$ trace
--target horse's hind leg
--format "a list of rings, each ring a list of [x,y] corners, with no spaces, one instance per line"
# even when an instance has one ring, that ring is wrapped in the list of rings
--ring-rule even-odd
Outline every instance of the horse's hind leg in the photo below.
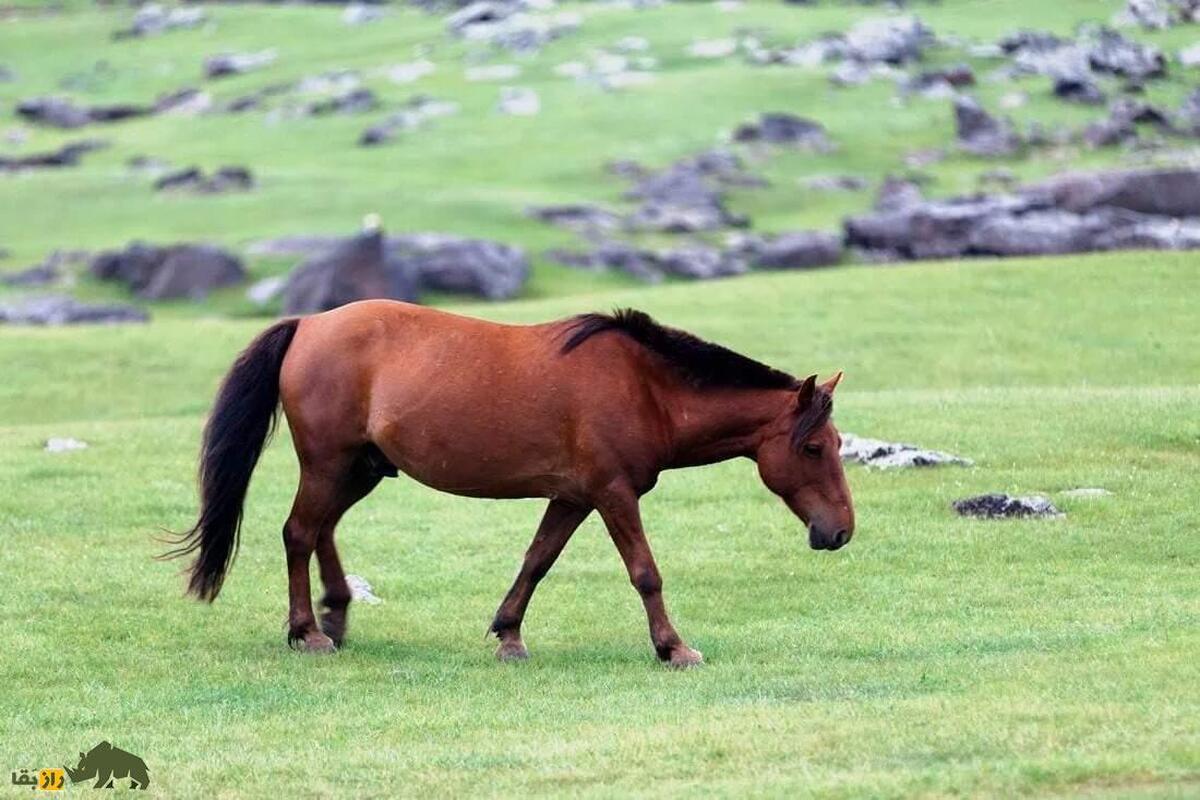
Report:
[[[337,647],[341,646],[345,638],[348,606],[352,598],[335,544],[336,518],[321,528],[317,541],[316,550],[320,577],[325,591],[320,603],[325,609],[321,617],[321,629]],[[342,507],[337,514],[338,518],[377,486],[383,475],[377,469],[373,459],[364,454],[355,460],[351,468],[343,477],[339,502]]]
[[[309,454],[302,458],[300,485],[283,533],[289,576],[288,640],[291,645],[305,650],[321,652],[335,649],[344,634],[346,611],[350,598],[333,540],[334,528],[346,510],[372,490],[380,478],[371,472],[360,451],[337,458],[315,459]],[[321,575],[326,590],[324,601],[332,616],[327,625],[333,633],[323,632],[318,628],[312,606],[309,568],[313,550],[317,551]]]

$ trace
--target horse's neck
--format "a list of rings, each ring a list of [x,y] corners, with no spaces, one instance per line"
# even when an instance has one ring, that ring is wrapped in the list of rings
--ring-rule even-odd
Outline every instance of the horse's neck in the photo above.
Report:
[[[670,468],[702,465],[744,456],[752,457],[762,438],[763,429],[779,417],[795,393],[787,390],[767,389],[676,389],[664,398],[663,405],[670,417],[673,436]]]

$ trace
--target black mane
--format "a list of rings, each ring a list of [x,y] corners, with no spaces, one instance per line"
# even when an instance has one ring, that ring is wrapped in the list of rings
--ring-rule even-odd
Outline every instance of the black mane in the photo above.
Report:
[[[609,331],[617,331],[631,338],[664,359],[687,381],[698,388],[735,388],[796,389],[800,384],[793,376],[716,344],[710,343],[685,331],[661,325],[644,312],[633,309],[618,309],[610,315],[595,313],[583,314],[571,319],[561,353],[569,353],[595,335]]]

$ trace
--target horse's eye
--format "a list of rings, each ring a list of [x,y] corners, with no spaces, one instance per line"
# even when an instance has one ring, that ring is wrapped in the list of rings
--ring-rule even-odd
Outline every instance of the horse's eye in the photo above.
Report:
[[[819,444],[811,443],[806,443],[802,448],[805,455],[812,457],[819,457],[821,454],[821,447]]]

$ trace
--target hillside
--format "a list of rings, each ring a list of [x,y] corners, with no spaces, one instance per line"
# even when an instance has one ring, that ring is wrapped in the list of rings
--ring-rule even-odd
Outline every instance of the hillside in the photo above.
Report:
[[[1032,180],[1068,169],[1195,162],[1195,137],[1161,133],[1139,123],[1136,138],[1119,145],[1090,147],[1078,133],[1109,109],[1055,98],[1048,76],[1002,77],[1012,61],[995,50],[996,41],[1022,27],[1070,37],[1112,21],[1124,4],[1091,0],[913,3],[901,13],[879,6],[754,1],[741,3],[669,3],[642,8],[620,3],[563,2],[529,15],[546,40],[515,48],[452,33],[443,11],[430,13],[401,4],[384,5],[378,21],[349,25],[339,5],[188,5],[204,16],[200,25],[151,35],[113,38],[134,19],[130,8],[75,2],[40,11],[9,10],[0,31],[0,157],[45,153],[73,141],[100,139],[106,147],[83,155],[76,166],[0,174],[0,272],[15,272],[58,250],[95,252],[131,242],[212,241],[247,257],[252,279],[290,270],[299,257],[255,255],[249,244],[274,236],[351,233],[374,211],[391,232],[436,231],[503,241],[526,251],[534,270],[522,296],[548,296],[633,284],[622,271],[579,270],[554,263],[546,251],[584,246],[578,234],[531,218],[530,207],[584,203],[625,211],[630,181],[605,166],[629,159],[654,170],[715,147],[728,147],[763,184],[725,187],[727,207],[756,233],[839,229],[844,216],[869,210],[884,175],[915,176],[927,196],[942,197]],[[859,85],[834,86],[840,62],[761,64],[755,61],[871,20],[914,17],[936,37],[912,62],[876,70]],[[992,159],[956,147],[952,93],[904,89],[914,75],[962,64],[975,73],[974,85],[959,88],[1024,136],[1037,129],[1040,143]],[[1120,36],[1158,48],[1166,59],[1166,76],[1143,80],[1113,76],[1096,80],[1109,105],[1135,86],[1140,101],[1176,114],[1200,72],[1181,64],[1179,53],[1200,39],[1200,25],[1178,24],[1163,30],[1121,26]],[[30,98],[58,97],[84,107],[148,106],[183,89],[198,93],[173,110],[64,130],[22,118],[15,109]],[[767,111],[797,114],[824,126],[828,147],[794,147],[728,142],[734,130]],[[250,170],[254,188],[224,193],[154,190],[154,182],[172,170],[195,166],[208,173],[229,164]],[[449,111],[422,118],[377,147],[358,145],[365,130],[412,108],[415,96],[433,98]],[[220,53],[263,54],[271,62],[237,76],[205,79],[204,60]],[[255,312],[240,288],[220,291],[209,303],[159,306],[160,314],[195,309]],[[627,237],[647,246],[670,247],[723,240],[728,230],[680,236],[646,232]],[[497,110],[506,87],[536,92],[537,112],[524,116]],[[85,277],[71,290],[84,296],[125,297]],[[364,89],[371,102],[340,105],[348,94]],[[68,266],[68,286],[85,265]]]

